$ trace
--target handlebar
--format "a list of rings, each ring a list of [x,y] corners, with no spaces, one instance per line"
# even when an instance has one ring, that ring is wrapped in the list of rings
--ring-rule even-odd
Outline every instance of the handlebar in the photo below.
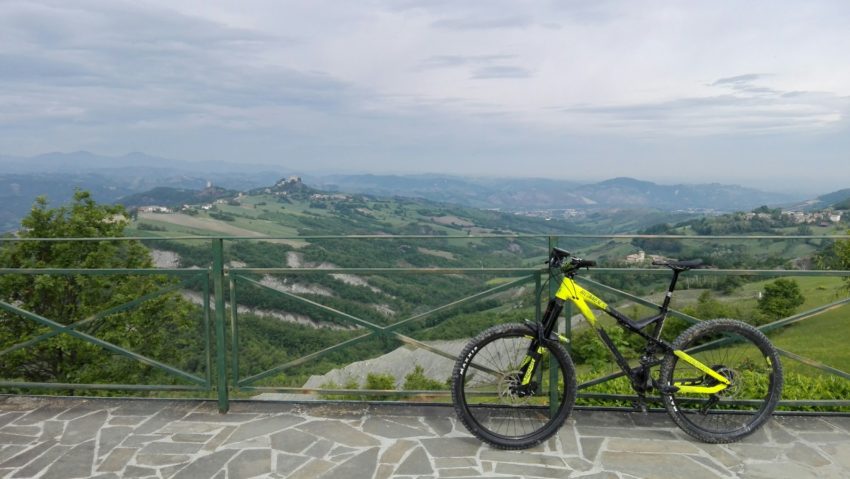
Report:
[[[582,268],[587,268],[596,266],[596,262],[592,260],[586,260],[572,256],[568,251],[555,247],[554,246],[550,252],[550,256],[547,262],[550,268],[557,268],[561,269],[565,272],[573,271]],[[563,265],[564,261],[569,258],[569,265]]]

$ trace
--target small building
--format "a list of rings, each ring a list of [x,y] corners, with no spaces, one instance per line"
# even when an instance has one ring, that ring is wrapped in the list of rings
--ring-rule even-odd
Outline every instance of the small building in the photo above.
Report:
[[[634,264],[641,263],[645,262],[646,258],[644,251],[641,250],[636,253],[625,256],[625,262]]]
[[[173,211],[169,208],[164,206],[152,205],[147,206],[141,206],[137,209],[141,212],[148,213],[170,213]]]

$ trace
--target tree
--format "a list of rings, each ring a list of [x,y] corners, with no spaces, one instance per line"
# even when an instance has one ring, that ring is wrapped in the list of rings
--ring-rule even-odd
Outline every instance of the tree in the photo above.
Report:
[[[792,315],[797,308],[804,303],[805,299],[800,290],[798,283],[792,279],[780,278],[773,282],[766,285],[762,296],[758,302],[758,309],[771,320],[775,320]]]
[[[845,240],[843,241],[836,241],[834,245],[834,250],[840,264],[842,268],[846,270],[850,270],[850,240]],[[850,290],[850,277],[844,277],[847,286]]]
[[[0,301],[64,325],[85,321],[74,329],[116,345],[185,369],[197,369],[201,366],[198,327],[192,318],[193,306],[174,293],[159,296],[148,300],[127,311],[96,317],[98,313],[117,307],[172,284],[168,278],[157,275],[40,274],[36,275],[4,274],[0,276]],[[116,354],[101,347],[63,333],[4,355],[0,361],[0,377],[17,381],[72,383],[141,383],[169,380],[162,371],[132,360],[120,359]],[[149,250],[138,242],[125,240],[68,241],[22,241],[6,243],[0,252],[0,268],[153,268]],[[97,205],[88,192],[77,190],[70,205],[50,209],[44,196],[37,199],[29,215],[22,220],[21,238],[120,238],[128,222],[122,206]],[[52,330],[18,315],[4,310],[0,315],[0,351]]]

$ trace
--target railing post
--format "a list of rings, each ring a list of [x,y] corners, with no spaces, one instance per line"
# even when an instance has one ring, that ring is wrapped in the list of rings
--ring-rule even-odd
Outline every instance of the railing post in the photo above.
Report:
[[[239,341],[237,315],[238,310],[236,295],[236,278],[233,274],[229,274],[229,280],[231,323],[231,371],[234,389],[238,390],[240,380],[239,373]]]
[[[219,412],[223,414],[229,410],[229,396],[227,376],[225,336],[225,303],[223,287],[224,279],[223,238],[214,238],[212,242],[213,265],[211,274],[214,286],[215,313],[216,349],[217,391]]]
[[[550,414],[554,416],[557,412],[558,400],[558,363],[554,359],[554,357],[550,357],[550,376],[549,380],[550,408]],[[549,274],[549,300],[551,300],[554,296],[558,286],[550,269]],[[547,258],[553,247],[557,246],[557,237],[549,236],[548,241]]]
[[[571,344],[572,339],[571,330],[571,319],[573,315],[573,303],[567,300],[564,304],[563,315],[565,319],[564,324],[564,328],[562,332],[570,341],[564,346],[567,352],[571,354]],[[551,300],[554,296],[560,284],[556,281],[556,277],[550,273],[549,282],[549,299]],[[558,246],[558,238],[550,236],[549,239],[549,249]]]
[[[213,334],[214,328],[211,307],[211,296],[210,285],[211,279],[208,273],[203,279],[203,294],[204,326],[206,354],[206,379],[208,391],[212,391],[213,387]]]
[[[534,296],[535,300],[535,320],[538,324],[542,322],[542,310],[541,306],[542,296],[542,281],[541,274],[539,271],[534,274],[535,280],[535,292]]]

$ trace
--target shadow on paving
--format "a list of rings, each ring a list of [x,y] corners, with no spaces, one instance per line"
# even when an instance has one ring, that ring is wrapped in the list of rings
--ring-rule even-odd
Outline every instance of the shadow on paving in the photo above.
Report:
[[[456,420],[450,406],[233,402],[230,414],[220,415],[211,401],[52,398],[0,395],[0,477],[81,478],[252,478],[435,478],[460,477],[625,478],[850,478],[850,418],[831,416],[776,416],[766,427],[739,443],[724,445],[699,444],[673,426],[665,414],[592,411],[575,411],[557,435],[538,447],[523,451],[501,451],[479,443]]]

